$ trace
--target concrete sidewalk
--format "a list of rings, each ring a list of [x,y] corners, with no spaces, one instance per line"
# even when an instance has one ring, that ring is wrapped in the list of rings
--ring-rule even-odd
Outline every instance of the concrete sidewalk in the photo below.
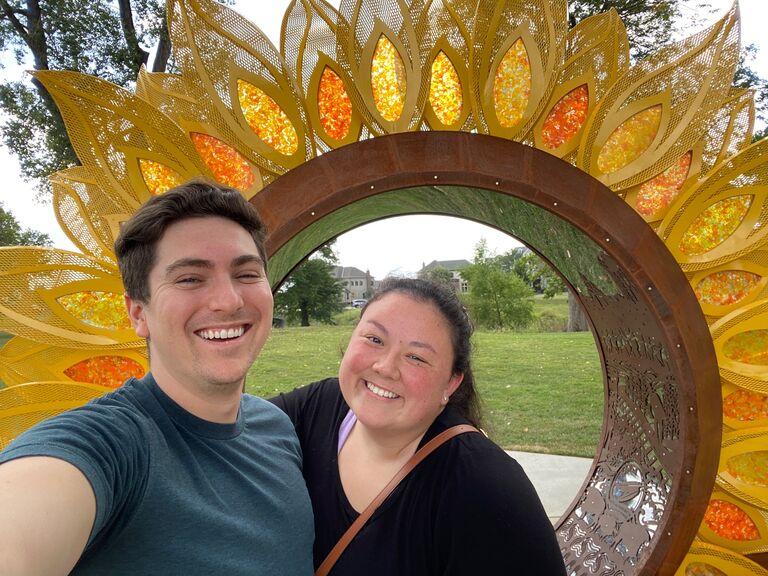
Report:
[[[548,516],[553,523],[557,521],[571,503],[577,492],[581,487],[591,467],[593,460],[588,458],[510,451],[506,451],[521,465],[533,484],[543,504]]]

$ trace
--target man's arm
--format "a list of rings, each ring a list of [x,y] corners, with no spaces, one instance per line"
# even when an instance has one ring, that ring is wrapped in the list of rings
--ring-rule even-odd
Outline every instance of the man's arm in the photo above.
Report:
[[[49,457],[23,457],[3,463],[0,467],[0,573],[16,576],[41,575],[67,575],[79,559],[87,543],[95,518],[95,498],[91,485],[79,469],[63,460]]]

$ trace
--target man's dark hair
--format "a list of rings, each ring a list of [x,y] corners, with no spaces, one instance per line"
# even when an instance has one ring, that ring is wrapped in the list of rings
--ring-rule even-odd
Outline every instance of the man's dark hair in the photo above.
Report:
[[[267,259],[264,245],[266,230],[254,207],[235,189],[204,180],[192,180],[148,200],[122,225],[114,247],[125,290],[132,299],[145,303],[149,301],[149,273],[156,261],[156,245],[170,225],[190,218],[216,216],[231,220],[244,228],[253,238],[266,271]]]

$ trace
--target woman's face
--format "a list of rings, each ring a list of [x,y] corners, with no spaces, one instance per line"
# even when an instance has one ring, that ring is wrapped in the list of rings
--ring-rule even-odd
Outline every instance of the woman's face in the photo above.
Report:
[[[342,395],[360,422],[370,428],[394,433],[420,434],[425,431],[447,403],[447,399],[456,389],[464,376],[451,374],[454,355],[448,322],[432,303],[420,302],[403,293],[391,292],[378,300],[369,304],[353,334],[340,366],[339,376]]]

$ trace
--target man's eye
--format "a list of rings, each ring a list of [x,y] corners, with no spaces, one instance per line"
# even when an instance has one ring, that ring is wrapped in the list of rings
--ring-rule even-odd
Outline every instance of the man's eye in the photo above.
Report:
[[[248,282],[258,281],[262,278],[262,274],[258,272],[251,271],[245,272],[240,273],[237,277],[241,280]]]
[[[198,278],[194,277],[181,277],[183,278],[179,278],[176,282],[178,284],[188,285],[192,285],[197,283],[201,281]]]
[[[371,335],[365,337],[367,340],[375,344],[380,344],[383,342],[382,341],[379,337]]]

